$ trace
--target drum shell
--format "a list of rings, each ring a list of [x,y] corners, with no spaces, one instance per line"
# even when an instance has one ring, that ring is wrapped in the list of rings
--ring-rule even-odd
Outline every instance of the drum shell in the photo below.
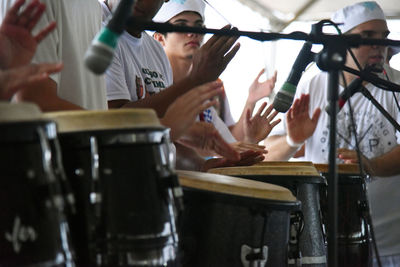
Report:
[[[63,213],[64,209],[64,202],[58,173],[61,169],[56,164],[56,157],[58,152],[54,144],[56,140],[56,126],[54,122],[37,120],[33,121],[0,123],[0,167],[2,171],[2,178],[0,180],[0,229],[2,238],[0,240],[0,266],[73,266],[69,240],[68,226]],[[41,141],[47,143],[49,151],[44,151]],[[40,138],[39,131],[43,134]]]
[[[163,138],[168,138],[168,132],[164,128],[146,129],[133,129],[67,133],[60,134],[60,140],[63,156],[64,167],[76,198],[77,213],[69,216],[74,244],[77,246],[79,263],[85,266],[124,266],[128,264],[126,257],[137,251],[146,253],[146,250],[162,250],[166,247],[177,247],[177,237],[174,222],[175,215],[171,206],[171,199],[164,181],[173,174],[169,165],[167,144]],[[99,180],[95,181],[92,173],[93,155],[90,142],[91,138],[95,138],[98,150]],[[101,203],[94,204],[90,200],[90,194],[95,191],[101,196]]]
[[[315,175],[291,175],[290,173],[296,173],[296,166],[294,166],[290,169],[287,169],[283,163],[282,171],[289,173],[286,175],[259,174],[261,172],[254,172],[258,174],[252,174],[251,167],[249,167],[247,171],[243,173],[233,174],[236,176],[262,182],[270,183],[288,188],[297,198],[302,203],[301,208],[304,218],[304,228],[298,240],[300,248],[302,254],[301,258],[303,266],[316,267],[321,267],[326,266],[326,248],[325,239],[323,231],[323,224],[320,212],[320,201],[319,194],[320,188],[325,188],[326,184],[324,177],[318,175],[318,173],[315,169]],[[291,266],[293,261],[294,260],[289,260]],[[281,161],[279,164],[282,165]]]
[[[372,249],[369,231],[370,226],[366,217],[367,212],[365,204],[361,203],[363,198],[365,201],[365,190],[361,175],[354,173],[339,173],[338,176],[338,262],[339,266],[354,266],[358,267],[365,266],[372,266]],[[328,219],[328,205],[327,190],[321,189],[321,203],[322,217],[325,225],[329,224]],[[329,177],[328,173],[323,173],[324,177]]]
[[[253,248],[260,248],[262,238],[264,238],[263,246],[268,246],[268,258],[265,266],[287,266],[287,252],[289,237],[289,214],[294,210],[299,210],[300,202],[269,201],[236,196],[187,188],[184,187],[184,195],[185,209],[183,214],[181,236],[183,255],[183,266],[243,266],[241,256],[242,245],[247,245]],[[267,219],[266,232],[262,234],[265,215]]]

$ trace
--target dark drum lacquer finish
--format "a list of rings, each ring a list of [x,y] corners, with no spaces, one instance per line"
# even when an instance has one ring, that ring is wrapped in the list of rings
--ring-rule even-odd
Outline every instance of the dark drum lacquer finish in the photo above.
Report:
[[[102,130],[60,134],[60,142],[62,147],[64,167],[76,198],[76,213],[69,216],[73,241],[77,252],[77,261],[79,266],[105,266],[109,267],[124,266],[171,266],[175,264],[178,245],[178,240],[175,223],[176,212],[172,192],[175,177],[169,162],[169,133],[165,128],[161,127],[152,128],[139,128],[119,130]]]
[[[68,227],[64,214],[65,204],[61,188],[60,173],[62,167],[57,165],[56,134],[56,126],[53,121],[37,121],[9,122],[0,124],[0,168],[1,172],[0,185],[0,267],[70,267],[75,266],[72,257],[72,253],[70,249]]]

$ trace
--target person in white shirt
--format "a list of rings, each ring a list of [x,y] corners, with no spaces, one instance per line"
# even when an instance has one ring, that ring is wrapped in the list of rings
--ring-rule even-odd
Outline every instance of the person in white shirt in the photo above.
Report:
[[[356,130],[362,157],[363,168],[373,177],[372,182],[368,184],[367,194],[369,198],[372,218],[378,250],[384,266],[400,266],[400,211],[397,206],[400,201],[400,195],[397,190],[400,185],[400,155],[399,134],[391,123],[375,108],[371,102],[360,93],[356,93],[349,99],[353,110]],[[329,115],[324,111],[327,105],[327,95],[328,77],[326,73],[319,73],[310,80],[300,84],[296,93],[296,99],[291,108],[287,113],[283,125],[276,127],[266,141],[270,152],[266,157],[270,160],[288,160],[305,142],[305,159],[317,163],[328,163],[329,141]],[[333,16],[333,22],[344,23],[339,26],[344,34],[359,34],[363,37],[385,39],[389,33],[385,17],[382,10],[376,2],[360,2],[346,7],[336,12]],[[380,77],[396,83],[400,83],[400,73],[384,64],[387,47],[372,45],[364,45],[352,50],[361,67],[372,66]],[[337,115],[337,136],[338,158],[343,163],[358,163],[348,105],[346,104]],[[399,94],[383,90],[365,82],[364,86],[395,120],[400,121],[398,102]],[[357,77],[348,72],[344,73],[346,85]],[[352,58],[348,54],[346,65],[352,68],[358,68]],[[340,93],[343,89],[344,81],[341,79]]]
[[[223,130],[229,134],[230,129],[234,138],[239,141],[254,143],[264,140],[270,131],[279,121],[272,121],[276,115],[271,106],[265,110],[266,104],[262,106],[253,118],[252,115],[256,102],[272,92],[276,79],[276,71],[272,78],[262,83],[257,81],[264,72],[263,69],[254,81],[249,90],[249,95],[244,109],[239,121],[235,123],[230,113],[229,104],[225,94],[220,97],[219,101],[221,112],[219,112],[213,107],[206,110],[200,115],[200,119],[207,122],[213,123],[217,129]],[[174,81],[178,81],[185,78],[191,70],[193,55],[199,50],[203,42],[204,35],[189,33],[160,33],[156,32],[153,37],[161,43],[165,51],[172,66]],[[187,0],[185,1],[170,1],[162,6],[154,18],[155,22],[168,23],[181,26],[204,27],[204,13],[205,5],[202,0]],[[224,121],[220,115],[224,115]]]

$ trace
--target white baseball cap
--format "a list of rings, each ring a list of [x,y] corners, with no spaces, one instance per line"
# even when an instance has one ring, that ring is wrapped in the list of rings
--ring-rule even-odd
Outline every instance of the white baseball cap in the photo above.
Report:
[[[374,1],[368,1],[364,2],[360,2],[352,5],[347,6],[342,9],[335,12],[332,16],[332,21],[336,23],[343,23],[339,27],[343,33],[345,33],[357,26],[365,22],[373,20],[386,20],[384,13],[380,6]]]
[[[168,2],[163,4],[163,5],[156,15],[153,19],[153,21],[163,23],[168,21],[177,15],[183,12],[188,11],[192,11],[198,13],[204,21],[204,13],[205,5],[203,1],[204,0],[169,0]]]

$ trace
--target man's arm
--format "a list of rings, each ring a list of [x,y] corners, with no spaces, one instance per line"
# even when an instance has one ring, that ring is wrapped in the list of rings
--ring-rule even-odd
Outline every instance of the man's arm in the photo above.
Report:
[[[169,106],[175,99],[197,86],[210,82],[215,81],[225,69],[228,64],[236,54],[239,48],[238,44],[232,47],[236,41],[238,37],[230,37],[214,35],[207,41],[193,57],[193,64],[188,76],[162,91],[152,96],[133,102],[122,99],[111,100],[108,104],[110,108],[151,108],[155,109],[159,117],[163,117],[165,112]],[[223,28],[231,28],[227,26]]]
[[[372,176],[381,176],[379,177],[391,176],[400,174],[400,145],[398,145],[389,152],[377,157],[370,159],[365,158],[367,157],[362,156],[362,160],[363,166],[368,174]],[[345,161],[345,163],[358,163],[357,155],[356,151],[352,150],[344,149],[338,149],[338,158],[339,158]]]
[[[33,102],[37,104],[41,109],[44,112],[56,111],[61,110],[72,110],[81,109],[83,108],[72,103],[60,98],[57,94],[57,84],[51,79],[49,78],[45,80],[40,82],[34,83],[27,87],[18,91],[15,97],[17,101],[24,101]]]

